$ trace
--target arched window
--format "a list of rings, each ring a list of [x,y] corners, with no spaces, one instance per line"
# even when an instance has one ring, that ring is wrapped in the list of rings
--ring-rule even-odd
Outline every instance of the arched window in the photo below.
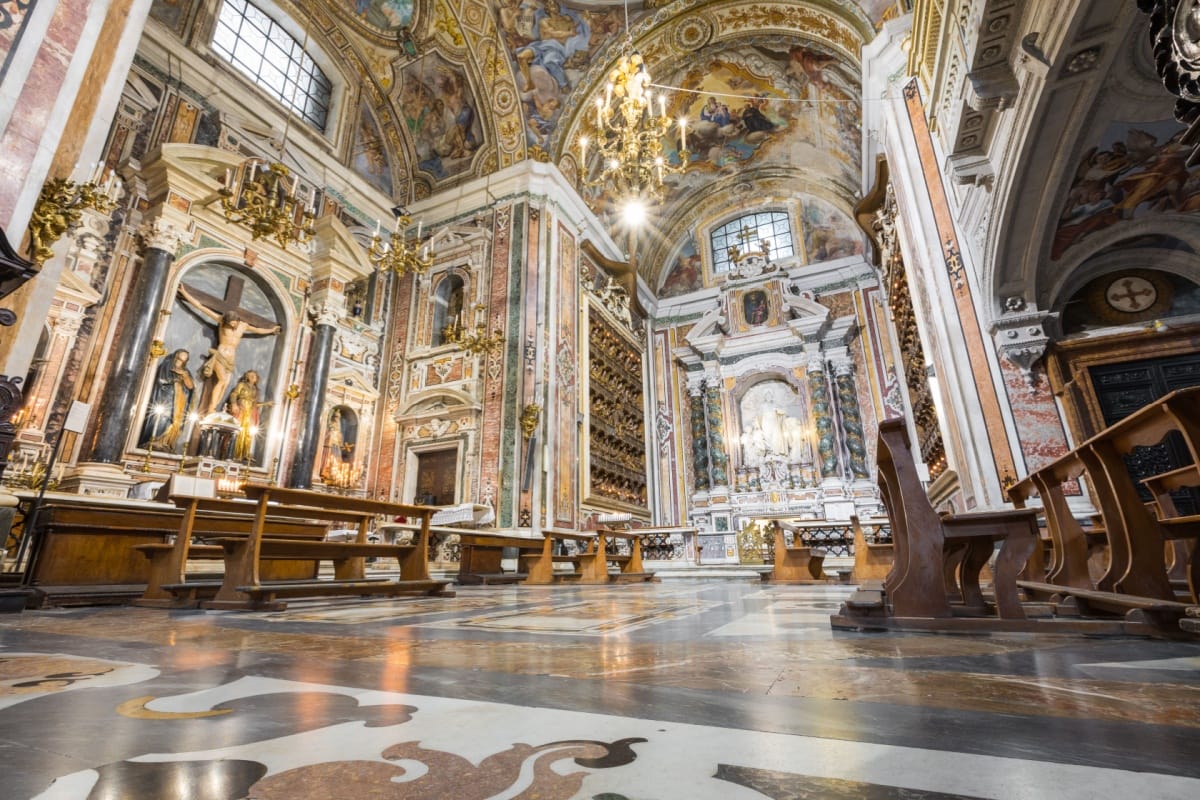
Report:
[[[772,259],[784,258],[794,255],[793,239],[789,216],[786,211],[765,211],[742,215],[713,230],[710,236],[713,257],[714,273],[719,274],[729,271],[732,265],[728,250],[735,245],[742,252],[759,249],[763,240],[770,243],[770,255]]]
[[[431,346],[436,347],[446,343],[446,329],[451,326],[463,327],[464,322],[462,311],[463,307],[464,281],[459,275],[451,274],[438,285],[434,293],[433,329],[431,339]]]
[[[332,93],[331,82],[297,40],[278,23],[259,8],[245,0],[224,0],[215,27],[212,43],[213,50],[243,74],[315,128],[323,132],[326,126]]]

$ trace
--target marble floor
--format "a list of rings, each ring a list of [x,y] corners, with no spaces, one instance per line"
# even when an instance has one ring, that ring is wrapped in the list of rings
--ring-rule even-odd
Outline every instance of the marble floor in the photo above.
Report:
[[[1023,635],[863,634],[831,631],[828,621],[848,587],[764,587],[747,582],[674,582],[614,587],[462,587],[453,599],[300,601],[277,613],[172,612],[127,608],[52,609],[0,618],[0,798],[181,800],[335,798],[388,798],[654,800],[1036,798],[1200,798],[1200,643]]]

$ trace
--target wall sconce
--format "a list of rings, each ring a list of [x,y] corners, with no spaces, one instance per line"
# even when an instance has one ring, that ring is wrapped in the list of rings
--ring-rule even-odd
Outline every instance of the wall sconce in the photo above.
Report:
[[[540,421],[541,406],[537,404],[529,404],[524,407],[520,420],[520,425],[525,439],[528,440],[532,437]]]
[[[29,239],[28,255],[38,269],[53,255],[52,247],[68,230],[76,227],[79,223],[83,210],[90,208],[102,213],[110,211],[117,205],[112,195],[116,179],[114,174],[99,167],[90,180],[83,183],[57,178],[49,180],[44,184],[31,216],[28,227]]]

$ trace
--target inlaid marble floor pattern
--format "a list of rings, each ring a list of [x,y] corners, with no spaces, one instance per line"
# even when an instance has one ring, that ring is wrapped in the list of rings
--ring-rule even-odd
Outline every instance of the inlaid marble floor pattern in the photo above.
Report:
[[[0,618],[0,797],[57,800],[294,800],[302,798],[503,800],[725,800],[827,798],[930,800],[945,798],[1198,798],[1200,790],[1200,645],[1185,642],[1022,635],[855,634],[830,630],[828,618],[849,591],[847,587],[764,587],[748,582],[677,582],[610,587],[469,587],[452,599],[307,601],[277,613],[173,612],[126,608],[55,609]]]

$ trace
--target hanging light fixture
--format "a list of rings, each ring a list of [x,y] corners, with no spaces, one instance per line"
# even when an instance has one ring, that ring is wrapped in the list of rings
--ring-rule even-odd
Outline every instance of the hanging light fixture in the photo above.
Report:
[[[626,5],[626,39],[622,54],[606,85],[604,97],[596,97],[594,116],[589,109],[585,117],[594,120],[593,134],[579,137],[579,151],[582,184],[590,188],[603,187],[614,196],[641,206],[662,200],[664,176],[683,172],[689,160],[686,142],[686,117],[677,120],[679,136],[678,163],[672,163],[665,154],[663,142],[670,132],[672,121],[667,115],[667,98],[664,92],[656,94],[651,90],[651,79],[642,55],[633,49],[628,32],[628,9]],[[595,167],[589,167],[589,155]]]
[[[368,258],[371,264],[380,270],[394,272],[398,275],[409,273],[422,274],[431,266],[435,257],[427,241],[423,246],[421,242],[422,223],[418,222],[416,239],[407,239],[407,229],[412,223],[412,218],[403,207],[398,206],[393,209],[396,216],[394,229],[386,241],[381,238],[381,227],[378,221],[375,233],[368,249]]]
[[[293,75],[292,94],[285,118],[285,126],[278,150],[278,159],[270,162],[258,157],[248,158],[235,169],[226,169],[223,187],[218,191],[226,220],[249,228],[253,240],[264,238],[274,239],[282,249],[293,243],[306,244],[315,233],[315,188],[310,187],[305,203],[298,198],[299,176],[294,176],[283,162],[292,115],[296,106],[295,98],[299,89],[300,77]],[[308,25],[306,21],[301,52],[306,54],[309,37]],[[300,62],[292,61],[289,69],[299,70]]]
[[[259,158],[246,159],[236,170],[226,169],[225,184],[219,192],[225,217],[228,221],[243,225],[249,229],[253,239],[270,238],[284,248],[293,243],[305,244],[314,235],[315,207],[315,189],[310,189],[307,201],[303,203],[297,198],[298,176],[292,176],[287,166],[280,161],[267,162]]]

